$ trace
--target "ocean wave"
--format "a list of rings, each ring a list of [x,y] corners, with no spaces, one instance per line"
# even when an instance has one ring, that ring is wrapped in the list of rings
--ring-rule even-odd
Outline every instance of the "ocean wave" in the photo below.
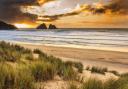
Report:
[[[65,45],[70,45],[87,46],[97,46],[116,47],[128,47],[128,31],[120,31],[110,30],[112,31],[106,30],[99,31],[95,30],[91,31],[87,30],[79,30],[71,31],[73,30],[67,31],[63,30],[65,31],[1,31],[0,34],[0,40],[7,40],[23,42],[30,42],[35,43],[48,44]]]

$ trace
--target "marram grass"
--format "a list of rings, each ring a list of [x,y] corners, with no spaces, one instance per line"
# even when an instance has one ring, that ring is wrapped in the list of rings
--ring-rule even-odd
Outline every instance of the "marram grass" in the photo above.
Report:
[[[68,81],[77,81],[79,77],[78,74],[82,73],[83,71],[83,66],[82,64],[77,62],[73,62],[69,61],[70,62],[64,62],[60,59],[53,56],[50,56],[43,52],[37,49],[33,51],[30,50],[17,45],[15,45],[8,43],[4,42],[0,42],[0,89],[36,89],[35,84],[38,82],[42,82],[50,80],[53,80],[56,75],[57,75],[62,79]],[[69,89],[128,89],[128,75],[126,72],[125,74],[121,74],[117,80],[112,79],[105,82],[100,81],[102,80],[94,79],[90,79],[87,81],[83,83],[84,82],[81,82],[81,86],[77,87],[77,85],[70,85]],[[105,72],[110,72],[106,69],[108,68],[103,68],[95,67],[95,66],[90,69],[91,68],[86,68],[89,70],[93,73],[96,73],[105,74]],[[39,57],[35,59],[33,55],[34,54],[40,55],[38,56]],[[114,72],[112,73],[116,73],[116,74],[118,73]],[[76,68],[77,70],[77,71],[75,70]]]
[[[77,76],[78,76],[78,72],[82,72],[83,68],[83,65],[79,63],[76,62],[72,64],[67,65],[66,62],[64,62],[60,59],[53,56],[50,56],[43,52],[37,49],[36,49],[33,51],[30,50],[25,48],[18,45],[16,45],[4,42],[3,40],[1,43],[0,41],[0,89],[36,89],[35,87],[35,83],[38,82],[45,82],[43,81],[53,80],[56,75],[57,75],[64,80],[68,81],[72,80],[76,80]],[[34,54],[39,55],[35,60],[34,55]],[[77,68],[78,70],[79,71],[75,71],[74,68]]]

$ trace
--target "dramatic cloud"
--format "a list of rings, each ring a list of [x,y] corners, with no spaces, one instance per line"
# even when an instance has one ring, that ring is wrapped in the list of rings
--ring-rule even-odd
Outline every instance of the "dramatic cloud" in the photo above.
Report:
[[[23,22],[34,22],[34,24],[39,21],[40,22],[53,22],[57,20],[63,19],[64,17],[68,18],[68,17],[72,18],[74,16],[79,16],[80,18],[81,14],[82,14],[84,18],[88,15],[92,14],[90,15],[94,16],[93,15],[103,14],[103,15],[109,12],[109,13],[114,14],[123,14],[127,15],[128,13],[128,0],[54,0],[56,1],[52,0],[0,0],[0,20],[1,20],[12,23]],[[53,1],[54,2],[49,2],[49,1]],[[100,1],[102,2],[99,2]],[[49,3],[46,3],[47,2]],[[74,19],[75,21],[75,18]]]
[[[108,11],[114,14],[128,14],[128,7],[127,3],[128,5],[128,0],[112,0],[106,5],[102,5],[101,8],[91,8],[90,10],[95,13],[100,13],[98,14],[106,13]]]
[[[9,22],[25,21],[35,21],[37,17],[37,15],[32,14],[28,13],[24,13],[21,11],[21,7],[30,6],[36,6],[42,4],[46,2],[50,1],[52,0],[0,0],[0,20],[6,21]]]
[[[50,21],[54,21],[59,19],[61,17],[72,16],[77,15],[81,13],[85,10],[88,10],[90,8],[89,5],[84,5],[80,6],[79,3],[75,8],[71,9],[69,10],[71,11],[67,10],[67,12],[63,11],[63,13],[59,14],[55,14],[51,15],[50,13],[50,15],[46,15],[40,16],[39,20],[40,18],[42,21],[46,21],[46,22]]]
[[[45,21],[54,21],[60,18],[61,17],[70,16],[77,15],[84,11],[84,9],[86,9],[88,5],[86,3],[90,4],[91,3],[95,1],[91,0],[87,1],[89,0],[56,0],[53,2],[47,3],[41,6],[29,7],[28,6],[27,12],[29,13],[38,15],[38,20]],[[23,10],[24,12],[26,11],[24,10]]]
[[[34,12],[38,14],[39,16],[40,14],[40,19],[38,20],[47,21],[53,21],[57,20],[61,17],[70,16],[81,14],[81,13],[87,11],[85,12],[89,12],[93,14],[105,14],[109,12],[109,13],[114,14],[127,14],[128,12],[128,4],[127,6],[128,0],[102,0],[102,2],[99,2],[99,0],[95,1],[91,0],[87,1],[89,0],[69,0],[71,1],[67,0],[57,0],[59,1],[52,2],[40,7],[38,7],[34,9],[33,10],[35,11],[30,10],[30,13],[34,13]]]
[[[106,6],[106,9],[111,9],[113,13],[114,12],[118,12],[121,13],[128,14],[128,0],[113,0],[111,4],[110,2],[110,5]]]

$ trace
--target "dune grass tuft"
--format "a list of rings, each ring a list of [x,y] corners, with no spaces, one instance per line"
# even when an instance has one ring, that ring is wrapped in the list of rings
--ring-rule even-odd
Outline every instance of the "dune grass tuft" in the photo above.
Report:
[[[5,61],[16,62],[16,61],[21,59],[22,55],[26,54],[30,54],[31,52],[31,50],[23,48],[23,47],[16,45],[12,45],[14,44],[7,43],[3,41],[1,41],[0,44],[0,61]]]
[[[95,73],[106,74],[104,73],[108,71],[108,69],[106,68],[94,66],[89,70],[93,73]]]
[[[111,71],[107,71],[117,76],[121,76],[120,75],[117,71],[113,70]]]
[[[101,80],[94,79],[90,79],[82,85],[81,89],[103,89],[103,84]]]
[[[116,80],[112,79],[108,80],[104,85],[104,89],[128,89],[128,76],[122,76],[124,77],[120,77],[120,78]]]
[[[30,68],[31,71],[33,76],[34,76],[35,80],[40,82],[43,81],[52,80],[54,77],[56,73],[55,68],[52,64],[43,62],[41,61],[42,62],[37,62],[31,65]]]
[[[31,73],[29,69],[25,68],[22,68],[18,70],[17,73],[15,87],[17,89],[36,89],[35,85],[35,81],[34,78]]]
[[[66,61],[65,63],[67,66],[71,66],[70,65],[76,68],[77,68],[78,72],[81,73],[83,72],[83,64],[79,62]]]
[[[17,70],[19,69],[15,70],[14,69],[13,67],[9,65],[4,63],[5,64],[0,63],[0,89],[35,89],[34,82],[33,78],[32,77],[30,72],[27,71],[29,70],[22,71],[24,70]]]

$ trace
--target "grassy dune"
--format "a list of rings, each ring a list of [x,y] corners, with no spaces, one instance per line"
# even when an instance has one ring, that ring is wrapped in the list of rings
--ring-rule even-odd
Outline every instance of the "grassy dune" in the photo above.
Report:
[[[110,79],[105,82],[100,81],[102,80],[94,79],[90,79],[84,83],[79,87],[76,86],[78,85],[71,84],[69,88],[70,89],[128,89],[128,75],[124,75],[126,76],[121,76],[120,78],[116,80],[114,79]]]
[[[78,74],[80,71],[81,73],[83,69],[83,65],[81,63],[71,62],[65,62],[61,61],[61,59],[51,56],[49,56],[41,51],[37,49],[33,50],[34,51],[25,48],[2,41],[1,43],[0,41],[0,89],[36,89],[35,84],[37,82],[41,82],[51,80],[53,80],[56,75],[57,75],[62,78],[62,79],[67,81],[70,80],[77,80]],[[75,67],[78,70],[74,70]],[[37,57],[36,57],[33,55],[37,55]]]
[[[82,79],[80,75],[78,74],[82,74],[83,70],[83,66],[81,63],[77,62],[68,61],[64,62],[60,59],[53,56],[48,55],[38,49],[30,50],[20,46],[4,42],[3,40],[1,43],[0,41],[0,89],[37,89],[36,83],[49,81],[50,80],[54,80],[55,76],[59,76],[63,81],[76,81],[80,83],[80,84],[78,87],[76,83],[69,84],[69,89],[128,89],[128,74],[126,73],[127,74],[117,75],[120,77],[117,79],[112,79],[105,82],[102,81],[97,79],[88,79],[88,81],[82,81]],[[109,72],[117,74],[117,72],[115,71],[108,71],[107,68],[103,68],[95,67],[89,68],[88,66],[87,70],[92,72],[93,73],[105,74],[105,72]]]

